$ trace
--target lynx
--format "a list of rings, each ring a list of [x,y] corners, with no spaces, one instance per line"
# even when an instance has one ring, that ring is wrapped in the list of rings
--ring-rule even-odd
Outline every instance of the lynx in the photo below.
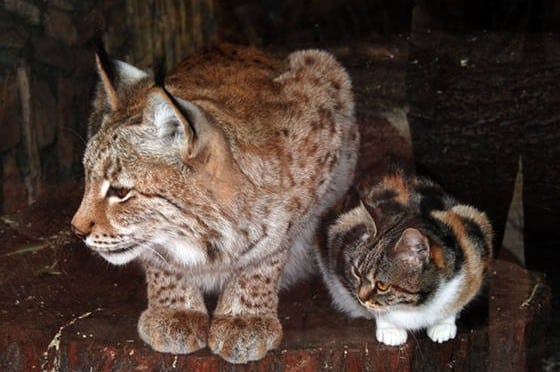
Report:
[[[137,259],[145,268],[149,307],[139,316],[138,329],[140,337],[158,352],[190,353],[207,346],[230,363],[242,363],[259,359],[281,342],[282,328],[277,316],[278,290],[303,277],[313,270],[313,242],[319,216],[342,197],[352,181],[359,139],[354,117],[354,106],[349,75],[328,52],[313,50],[293,52],[284,62],[255,49],[225,45],[188,58],[175,67],[158,86],[146,72],[121,61],[112,61],[98,54],[97,64],[101,82],[96,93],[89,125],[90,138],[84,155],[85,189],[81,204],[72,221],[72,230],[91,249],[112,264],[121,265]],[[205,293],[217,292],[217,304],[210,316],[205,301]]]

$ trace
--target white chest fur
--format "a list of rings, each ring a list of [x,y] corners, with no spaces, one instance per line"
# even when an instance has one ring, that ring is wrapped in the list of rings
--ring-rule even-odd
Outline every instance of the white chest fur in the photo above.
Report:
[[[456,302],[463,284],[464,278],[464,273],[460,273],[459,275],[443,285],[431,300],[425,304],[420,306],[399,309],[395,309],[385,312],[375,314],[376,319],[390,323],[397,327],[409,330],[414,330],[428,327],[437,323],[444,319],[454,315],[457,310]]]

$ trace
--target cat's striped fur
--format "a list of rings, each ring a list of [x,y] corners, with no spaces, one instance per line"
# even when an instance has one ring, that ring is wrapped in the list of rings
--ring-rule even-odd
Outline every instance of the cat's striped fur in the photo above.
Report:
[[[427,328],[428,337],[437,342],[443,342],[456,336],[455,317],[479,292],[492,255],[492,228],[485,214],[470,206],[460,204],[435,183],[427,179],[407,174],[400,168],[378,176],[367,176],[360,184],[358,193],[360,201],[348,202],[349,206],[327,225],[327,240],[320,249],[319,260],[322,272],[335,304],[339,309],[353,317],[376,318],[377,340],[386,344],[399,345],[407,340],[407,331]]]

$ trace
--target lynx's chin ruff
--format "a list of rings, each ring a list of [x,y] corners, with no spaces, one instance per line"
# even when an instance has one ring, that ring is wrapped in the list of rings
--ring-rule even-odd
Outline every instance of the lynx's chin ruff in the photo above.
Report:
[[[163,87],[154,85],[147,73],[123,62],[111,62],[102,54],[97,59],[100,81],[89,125],[90,138],[84,155],[85,189],[82,202],[72,221],[73,231],[93,250],[117,266],[138,259],[145,267],[148,290],[148,307],[140,318],[137,330],[143,340],[160,352],[189,353],[208,345],[212,351],[234,364],[262,358],[267,351],[278,346],[282,336],[282,328],[277,318],[278,290],[308,273],[313,264],[311,251],[319,216],[343,196],[353,178],[359,138],[355,122],[350,79],[345,71],[329,53],[313,50],[292,53],[284,63],[254,49],[224,45],[217,49],[201,53],[182,62],[167,76]],[[209,315],[203,297],[206,291],[218,291],[217,308]]]

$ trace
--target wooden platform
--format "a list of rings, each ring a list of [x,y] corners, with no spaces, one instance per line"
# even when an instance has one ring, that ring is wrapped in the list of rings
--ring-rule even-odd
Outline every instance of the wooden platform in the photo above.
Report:
[[[185,370],[192,371],[314,371],[319,370],[346,371],[425,371],[429,370],[484,371],[523,371],[537,368],[542,351],[551,293],[538,276],[510,262],[496,261],[492,268],[488,291],[461,319],[457,339],[443,344],[434,344],[422,333],[414,334],[403,347],[389,347],[375,342],[374,323],[364,320],[350,320],[334,310],[321,281],[313,280],[282,294],[279,313],[286,334],[279,349],[269,353],[265,359],[243,366],[233,366],[205,350],[186,356],[176,356],[154,352],[139,339],[136,333],[136,320],[146,304],[144,280],[141,271],[134,266],[114,268],[95,256],[79,243],[71,242],[63,230],[45,240],[31,238],[42,210],[34,210],[30,216],[22,216],[30,225],[25,227],[26,234],[18,233],[20,222],[5,218],[0,224],[2,246],[0,250],[0,371],[128,371],[132,370],[147,371]],[[61,217],[53,219],[41,227],[43,232],[56,231],[57,221],[64,221],[65,213]]]

